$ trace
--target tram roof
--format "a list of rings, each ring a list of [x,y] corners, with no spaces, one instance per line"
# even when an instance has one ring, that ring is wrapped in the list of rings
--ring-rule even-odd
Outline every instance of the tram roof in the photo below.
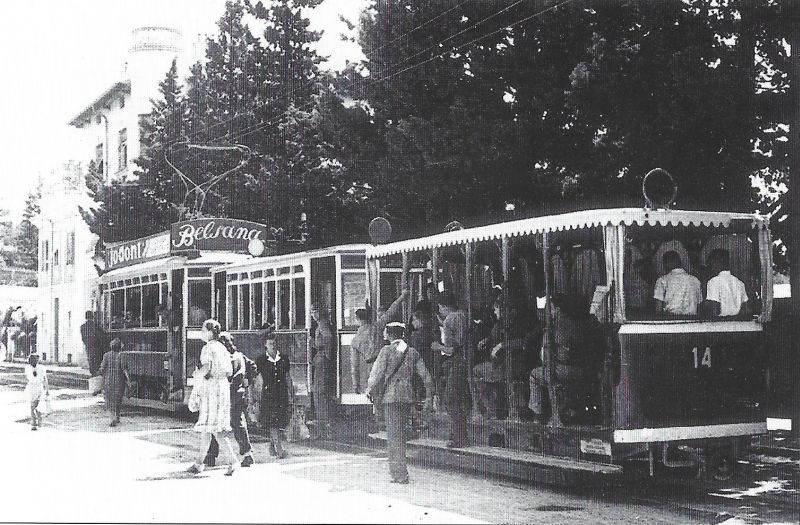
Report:
[[[604,226],[632,225],[669,226],[728,226],[734,220],[749,220],[757,224],[768,224],[768,218],[757,214],[708,211],[670,210],[651,210],[640,208],[616,208],[614,209],[596,209],[530,218],[447,232],[420,238],[405,240],[387,244],[369,247],[366,254],[367,258],[373,258],[402,253],[447,246],[548,232],[583,229]]]
[[[231,264],[221,265],[211,268],[211,273],[216,273],[229,270],[238,271],[256,270],[266,267],[272,267],[290,265],[306,259],[322,257],[340,254],[353,254],[364,253],[370,245],[366,244],[348,244],[346,245],[339,245],[306,251],[296,252],[285,254],[260,257],[254,257],[248,256],[248,258]]]
[[[126,278],[160,272],[189,267],[204,266],[216,266],[224,264],[230,264],[251,258],[248,254],[214,251],[201,251],[199,257],[189,258],[185,256],[175,255],[146,261],[112,270],[100,276],[100,283],[104,284]]]

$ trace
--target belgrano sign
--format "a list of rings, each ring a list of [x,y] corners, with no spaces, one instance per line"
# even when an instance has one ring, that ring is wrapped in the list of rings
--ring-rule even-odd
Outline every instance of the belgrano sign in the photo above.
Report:
[[[106,266],[108,270],[142,262],[173,254],[184,255],[188,252],[200,250],[240,252],[246,253],[250,242],[254,240],[267,241],[268,231],[265,225],[247,221],[223,218],[203,218],[172,224],[170,231],[138,239],[106,245]]]

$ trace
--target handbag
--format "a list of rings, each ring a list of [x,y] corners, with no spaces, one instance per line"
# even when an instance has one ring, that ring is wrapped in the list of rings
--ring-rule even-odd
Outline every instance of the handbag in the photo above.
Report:
[[[89,378],[88,383],[88,389],[91,395],[97,395],[102,391],[104,382],[104,375],[98,375]]]
[[[393,379],[395,375],[404,362],[409,352],[407,348],[401,359],[389,375],[387,375],[385,380],[379,387],[377,383],[370,392],[370,396],[376,404],[380,404],[392,379]]]

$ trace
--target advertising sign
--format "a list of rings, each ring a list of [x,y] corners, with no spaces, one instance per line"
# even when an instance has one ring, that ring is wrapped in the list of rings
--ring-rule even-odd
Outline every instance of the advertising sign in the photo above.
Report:
[[[250,242],[256,240],[266,242],[268,237],[268,231],[265,225],[247,221],[223,218],[202,218],[176,223],[171,226],[170,239],[170,251],[174,253],[190,250],[207,250],[226,251],[247,253]]]
[[[127,241],[111,244],[106,247],[106,252],[105,256],[107,269],[112,269],[122,267],[168,255],[170,252],[170,236],[169,232],[164,232],[158,234],[130,241]]]

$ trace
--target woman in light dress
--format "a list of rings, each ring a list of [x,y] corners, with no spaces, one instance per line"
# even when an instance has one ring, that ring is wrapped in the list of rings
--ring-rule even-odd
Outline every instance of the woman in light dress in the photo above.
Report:
[[[230,391],[229,378],[232,374],[232,366],[229,352],[218,339],[221,332],[221,326],[216,320],[210,319],[203,323],[202,336],[206,343],[201,352],[199,373],[194,377],[205,382],[200,391],[199,415],[194,430],[201,434],[200,452],[197,460],[187,471],[198,474],[205,469],[204,461],[212,436],[220,443],[225,443],[233,460],[226,473],[230,477],[240,466],[229,438],[232,428],[230,424]]]
[[[30,403],[31,416],[32,426],[31,430],[36,431],[41,424],[42,420],[42,416],[38,407],[43,396],[49,400],[49,387],[46,374],[44,367],[39,365],[39,353],[33,353],[29,356],[28,363],[25,368],[25,372],[27,383],[25,390],[26,396]]]

